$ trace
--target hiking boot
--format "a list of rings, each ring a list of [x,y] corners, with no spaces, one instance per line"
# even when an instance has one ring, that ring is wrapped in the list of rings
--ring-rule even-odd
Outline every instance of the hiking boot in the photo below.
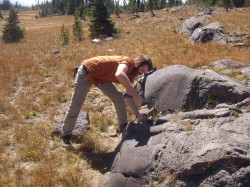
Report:
[[[121,135],[121,139],[123,139],[125,136],[127,131],[127,127],[128,123],[123,123],[125,124],[120,124],[119,127],[116,132],[118,132],[116,133]]]
[[[68,135],[64,135],[61,137],[63,141],[64,144],[69,145],[71,144],[72,134]]]
[[[55,129],[51,132],[51,136],[52,140],[55,140],[57,136],[58,137],[60,138],[61,136],[61,130],[57,128]]]
[[[117,128],[117,133],[122,133],[126,132],[126,128],[128,124],[129,123],[123,123],[125,124],[120,124],[118,130]]]

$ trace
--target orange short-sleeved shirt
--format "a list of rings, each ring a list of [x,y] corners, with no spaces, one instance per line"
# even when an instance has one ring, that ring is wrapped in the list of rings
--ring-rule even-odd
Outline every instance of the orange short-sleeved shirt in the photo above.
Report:
[[[104,82],[110,82],[119,83],[119,82],[115,76],[115,74],[117,70],[119,64],[123,63],[128,65],[128,70],[126,73],[130,81],[133,82],[137,74],[134,73],[135,64],[133,60],[130,58],[126,56],[98,56],[93,58],[92,58],[85,60],[84,60],[83,64],[84,64],[88,72],[89,78],[92,83],[96,85],[100,84]]]

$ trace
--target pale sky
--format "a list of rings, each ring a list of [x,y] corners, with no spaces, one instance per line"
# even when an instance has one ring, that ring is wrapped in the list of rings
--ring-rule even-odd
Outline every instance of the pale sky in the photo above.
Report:
[[[11,3],[16,4],[14,3],[18,2],[18,4],[29,6],[34,5],[38,3],[38,0],[10,0]],[[39,3],[41,3],[46,0],[39,0]]]

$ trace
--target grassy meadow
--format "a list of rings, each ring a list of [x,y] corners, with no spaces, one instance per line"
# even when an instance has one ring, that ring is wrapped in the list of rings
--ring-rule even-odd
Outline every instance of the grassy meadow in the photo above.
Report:
[[[231,44],[227,45],[220,45],[212,43],[204,44],[193,44],[187,41],[186,36],[177,35],[174,31],[177,26],[181,25],[184,19],[197,15],[203,8],[187,6],[177,13],[170,13],[163,10],[155,11],[156,17],[151,17],[149,13],[139,13],[139,19],[132,19],[131,15],[120,14],[121,18],[112,17],[120,31],[115,40],[107,41],[97,44],[92,42],[88,36],[88,21],[83,22],[84,38],[80,43],[72,35],[73,16],[59,16],[35,19],[37,12],[33,11],[20,12],[19,17],[21,26],[25,28],[25,38],[19,43],[6,44],[0,41],[0,176],[0,186],[35,186],[39,187],[68,186],[82,187],[97,186],[103,173],[94,163],[100,163],[103,153],[112,150],[117,142],[117,138],[107,137],[108,125],[112,126],[116,125],[115,113],[110,101],[96,89],[91,90],[83,109],[89,112],[92,125],[92,129],[87,133],[82,145],[77,149],[64,148],[61,144],[59,139],[51,140],[50,133],[63,119],[72,93],[73,74],[72,69],[85,59],[99,55],[126,55],[134,58],[139,54],[147,54],[151,57],[155,66],[161,68],[174,64],[182,64],[190,67],[199,68],[212,62],[226,58],[243,62],[250,66],[250,41],[245,41],[247,45],[243,47],[236,47]],[[250,11],[231,10],[211,17],[210,22],[219,21],[224,25],[226,31],[237,34],[250,33]],[[60,41],[60,30],[63,23],[71,32],[69,45],[61,46]],[[55,48],[61,51],[58,55],[51,52]],[[0,20],[0,31],[3,27],[5,20]],[[90,151],[93,159],[87,156]]]

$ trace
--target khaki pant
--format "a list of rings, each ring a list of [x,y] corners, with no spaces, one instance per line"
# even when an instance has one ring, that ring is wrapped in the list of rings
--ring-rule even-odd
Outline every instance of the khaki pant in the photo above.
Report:
[[[71,102],[69,106],[64,120],[63,131],[63,135],[67,135],[71,133],[74,129],[77,118],[83,104],[85,100],[86,96],[90,89],[92,85],[92,84],[89,80],[88,76],[82,65],[81,65],[78,70],[76,78],[74,84],[74,92],[72,96]],[[98,86],[99,89],[106,95],[111,99],[115,107],[118,118],[119,125],[120,124],[128,123],[127,122],[127,113],[126,111],[125,100],[122,93],[118,91],[114,84],[110,82],[106,82]]]

